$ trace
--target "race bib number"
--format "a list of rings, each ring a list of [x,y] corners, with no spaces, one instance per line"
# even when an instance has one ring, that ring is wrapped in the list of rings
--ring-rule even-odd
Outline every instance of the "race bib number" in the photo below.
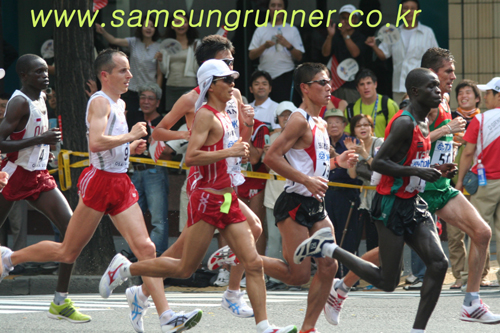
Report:
[[[425,188],[426,182],[420,178],[416,176],[411,176],[410,179],[409,183],[405,189],[406,192],[411,192],[409,193],[416,191],[420,192],[424,192]],[[426,157],[428,158],[420,159],[414,159],[411,164],[411,167],[430,167],[430,158]]]
[[[50,145],[45,144],[41,144],[34,147],[29,159],[28,165],[29,169],[29,171],[42,170],[46,170],[47,168],[48,161],[50,152]]]
[[[450,141],[446,141],[438,140],[435,144],[435,149],[432,157],[431,164],[432,165],[436,164],[440,165],[453,162],[453,143]]]

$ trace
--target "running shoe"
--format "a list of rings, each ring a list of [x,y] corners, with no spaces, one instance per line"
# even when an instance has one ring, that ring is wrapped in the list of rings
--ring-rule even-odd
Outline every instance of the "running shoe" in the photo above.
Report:
[[[162,333],[175,333],[182,332],[190,329],[196,326],[200,320],[202,316],[202,310],[197,309],[188,313],[180,312],[176,312],[169,321],[165,324],[161,325]]]
[[[276,327],[272,326],[270,326],[262,333],[297,333],[298,331],[296,326],[295,325],[291,325],[283,328]]]
[[[131,265],[130,261],[121,254],[116,254],[110,263],[107,269],[102,277],[100,281],[99,290],[100,294],[103,298],[107,298],[111,295],[113,290],[127,280],[127,278],[122,278],[119,271],[122,266],[129,266]]]
[[[496,324],[500,323],[500,315],[493,314],[489,309],[489,307],[480,300],[476,300],[472,302],[471,306],[462,305],[462,311],[460,316],[460,320],[464,321],[473,322],[477,322],[485,324]]]
[[[230,296],[229,292],[226,290],[223,295],[221,304],[222,308],[227,310],[235,316],[241,318],[249,318],[254,317],[254,312],[252,308],[248,306],[244,298],[245,292],[239,292],[236,297]],[[234,294],[233,291],[231,294]]]
[[[13,251],[8,248],[4,246],[0,246],[0,250],[3,268],[3,272],[0,276],[0,282],[2,281],[4,277],[8,276],[9,274],[13,269],[8,258],[12,253]]]
[[[125,292],[129,307],[131,312],[129,314],[129,319],[135,331],[140,333],[144,332],[144,326],[143,319],[150,305],[149,301],[142,301],[139,296],[139,293],[141,286],[134,286],[129,288]]]
[[[220,268],[225,264],[234,266],[239,263],[239,261],[236,256],[227,244],[213,253],[210,257],[208,261],[207,266],[209,270],[214,270]]]
[[[228,270],[221,268],[220,270],[219,268],[219,273],[215,282],[214,283],[215,286],[222,287],[227,286],[229,283],[230,274]]]
[[[62,305],[57,305],[52,301],[47,316],[51,319],[66,320],[72,323],[85,323],[91,321],[91,317],[87,315],[80,313],[74,306],[72,301],[67,297]]]
[[[311,328],[313,329],[310,329],[306,331],[304,331],[300,330],[299,333],[321,333],[315,328]]]
[[[339,279],[334,279],[330,293],[324,308],[324,312],[326,320],[333,325],[338,325],[339,321],[340,313],[343,303],[347,297],[340,296],[335,289],[335,286]]]
[[[331,232],[331,228],[326,227],[318,230],[312,236],[301,243],[297,248],[294,255],[294,264],[300,264],[304,260],[306,256],[318,257],[319,258],[323,257],[322,252],[322,248],[325,244],[330,243],[334,243],[334,238]]]

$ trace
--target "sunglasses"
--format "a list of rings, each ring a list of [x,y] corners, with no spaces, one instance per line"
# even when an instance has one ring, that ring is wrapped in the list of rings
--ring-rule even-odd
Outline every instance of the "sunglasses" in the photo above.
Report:
[[[213,82],[220,81],[218,80],[223,80],[225,83],[230,84],[234,83],[235,82],[235,78],[232,76],[225,76],[223,77],[215,77],[213,80]]]
[[[224,58],[226,59],[220,59],[228,65],[228,66],[232,66],[234,62],[234,59]]]
[[[304,83],[308,84],[317,83],[321,85],[322,86],[327,86],[325,85],[330,84],[330,80],[322,79],[321,80],[317,80],[306,82]]]

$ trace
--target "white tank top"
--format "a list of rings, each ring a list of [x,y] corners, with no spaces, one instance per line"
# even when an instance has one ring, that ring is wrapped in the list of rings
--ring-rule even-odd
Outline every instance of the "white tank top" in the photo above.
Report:
[[[41,94],[38,100],[33,101],[26,95],[19,90],[16,90],[7,104],[6,113],[8,112],[8,106],[11,100],[17,96],[21,96],[28,101],[30,110],[30,115],[25,128],[21,131],[12,133],[6,140],[17,140],[26,139],[38,136],[47,131],[49,125],[46,106],[43,94]],[[25,148],[19,151],[7,154],[8,160],[29,171],[40,170],[46,170],[50,151],[50,145],[45,144],[41,144]]]
[[[330,156],[329,151],[330,145],[326,122],[322,119],[318,117],[320,124],[316,124],[311,116],[302,109],[298,109],[293,113],[298,112],[304,116],[308,122],[313,135],[313,141],[309,147],[305,149],[295,149],[291,148],[285,155],[286,159],[293,168],[309,176],[319,176],[328,179],[330,168]],[[285,190],[288,193],[296,193],[305,196],[312,196],[312,193],[303,185],[286,179]]]
[[[115,173],[127,173],[129,162],[129,142],[108,150],[99,152],[91,152],[89,148],[90,164],[100,170]],[[104,135],[113,136],[120,135],[128,133],[128,128],[125,115],[125,104],[123,100],[119,99],[116,103],[102,91],[99,91],[92,95],[88,102],[85,119],[87,128],[87,141],[89,138],[89,131],[88,114],[91,101],[97,97],[105,97],[110,104],[110,112]]]

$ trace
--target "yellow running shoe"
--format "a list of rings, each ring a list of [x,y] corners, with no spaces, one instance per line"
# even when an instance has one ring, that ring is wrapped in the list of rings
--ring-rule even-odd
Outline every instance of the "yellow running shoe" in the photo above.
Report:
[[[72,323],[83,323],[91,321],[91,316],[80,313],[74,306],[72,301],[68,298],[66,298],[65,303],[61,305],[56,305],[53,301],[51,303],[48,314],[47,314],[49,318],[54,319],[63,319],[68,321]]]

